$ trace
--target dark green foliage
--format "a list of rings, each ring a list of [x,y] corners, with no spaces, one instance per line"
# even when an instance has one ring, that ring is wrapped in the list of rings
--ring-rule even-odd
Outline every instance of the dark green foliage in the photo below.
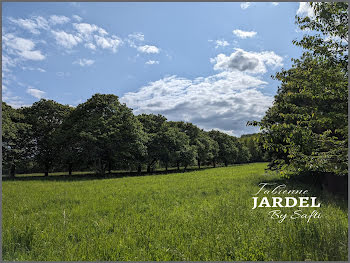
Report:
[[[195,158],[197,161],[199,169],[202,162],[211,162],[215,156],[217,156],[219,149],[218,143],[209,136],[209,134],[191,123],[179,122],[170,122],[170,125],[177,127],[189,137],[189,143],[191,147],[192,145],[192,150],[195,155]]]
[[[157,147],[159,150],[159,160],[165,164],[167,170],[169,162],[175,162],[179,168],[180,163],[187,167],[191,163],[195,156],[193,151],[189,144],[189,137],[185,133],[180,131],[177,127],[173,127],[166,123],[161,126],[161,128],[155,139]]]
[[[243,135],[239,138],[239,142],[244,146],[247,148],[248,152],[250,155],[249,161],[252,162],[264,162],[269,160],[266,150],[265,152],[261,141],[261,136],[260,132],[255,134],[251,134]]]
[[[95,165],[97,173],[104,174],[106,169],[110,168],[112,162],[117,161],[121,167],[127,167],[135,163],[145,155],[146,150],[144,143],[146,140],[146,136],[142,129],[142,125],[133,114],[131,109],[118,101],[118,97],[114,95],[95,94],[92,98],[81,104],[74,110],[67,120],[70,126],[70,131],[74,137],[74,141],[80,144],[81,152],[87,160],[93,161]]]
[[[160,151],[162,150],[159,144],[159,140],[160,134],[164,129],[161,128],[166,124],[166,119],[163,115],[145,114],[137,115],[137,119],[142,123],[143,129],[147,135],[147,140],[145,143],[147,150],[146,154],[144,157],[143,162],[145,162],[147,166],[147,170],[149,173],[153,169],[156,162],[160,160],[161,153]]]
[[[296,22],[302,30],[312,30],[318,33],[311,35],[306,35],[299,41],[293,41],[293,43],[304,48],[305,49],[310,51],[314,57],[320,56],[326,58],[329,63],[342,67],[346,72],[348,65],[348,2],[332,2],[328,3],[316,2],[314,3],[310,3],[314,10],[315,16],[314,18],[306,17],[296,17]]]
[[[39,166],[45,171],[46,176],[60,158],[59,145],[59,141],[57,138],[57,134],[60,126],[65,118],[67,117],[71,110],[69,106],[60,104],[52,100],[41,99],[40,101],[36,102],[30,107],[23,108],[21,110],[25,117],[24,121],[31,126],[32,131],[31,136],[32,141],[34,144],[32,150],[34,158]]]
[[[217,131],[213,130],[209,132],[209,136],[218,143],[219,150],[217,156],[215,156],[213,161],[215,167],[215,162],[219,162],[217,161],[223,162],[225,166],[229,165],[227,164],[238,163],[238,153],[239,155],[238,143],[237,138],[228,135],[224,133]]]
[[[24,116],[20,110],[14,109],[10,106],[3,102],[2,103],[2,150],[3,162],[4,166],[3,169],[9,170],[9,174],[13,176],[15,175],[17,166],[22,164],[31,157],[30,150],[32,145],[31,134],[31,125],[24,123]]]
[[[275,78],[281,82],[281,86],[278,91],[274,103],[260,123],[254,123],[259,125],[263,131],[264,146],[273,158],[269,168],[280,169],[282,174],[288,176],[302,174],[312,174],[329,173],[346,176],[348,168],[347,150],[348,140],[347,136],[348,110],[348,78],[347,65],[348,61],[347,52],[347,3],[314,3],[315,18],[296,18],[301,29],[309,29],[316,30],[322,34],[307,35],[299,42],[294,43],[307,49],[300,59],[293,59],[294,64],[291,69],[282,71],[276,74]]]

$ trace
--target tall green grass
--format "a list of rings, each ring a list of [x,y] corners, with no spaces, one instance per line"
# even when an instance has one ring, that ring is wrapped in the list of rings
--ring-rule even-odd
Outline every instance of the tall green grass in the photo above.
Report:
[[[313,189],[312,195],[321,200],[322,204],[318,211],[322,213],[322,218],[312,220],[308,223],[303,219],[286,220],[282,223],[270,219],[267,214],[272,208],[251,209],[253,205],[252,196],[259,189],[258,183],[278,180],[277,176],[265,173],[266,164],[259,163],[175,174],[107,179],[63,181],[42,180],[24,181],[4,181],[2,189],[3,193],[3,226],[2,247],[4,260],[56,260],[65,261],[154,260],[171,261],[192,260],[213,260],[347,260],[347,240],[348,234],[347,203]],[[296,208],[283,208],[283,211],[291,213]],[[309,213],[314,209],[302,208],[305,213]],[[305,187],[287,184],[289,188]]]

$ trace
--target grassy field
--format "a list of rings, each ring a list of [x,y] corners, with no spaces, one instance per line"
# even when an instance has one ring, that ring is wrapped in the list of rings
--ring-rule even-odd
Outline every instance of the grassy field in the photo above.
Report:
[[[323,215],[321,219],[311,219],[309,223],[304,219],[287,219],[281,223],[268,217],[268,213],[273,208],[260,208],[252,210],[253,203],[252,196],[259,189],[258,182],[275,182],[279,180],[277,176],[264,171],[266,164],[258,163],[175,174],[106,179],[52,180],[4,181],[2,186],[3,208],[3,223],[2,250],[4,260],[57,260],[66,261],[81,260],[85,261],[100,260],[161,260],[165,261],[178,260],[227,260],[347,260],[348,250],[347,240],[348,236],[347,202],[314,190],[310,196],[317,196],[322,203],[321,207],[316,209]],[[287,182],[288,188],[309,189],[308,187]],[[293,212],[297,208],[280,208],[287,213]],[[311,214],[312,208],[300,208],[306,213]]]

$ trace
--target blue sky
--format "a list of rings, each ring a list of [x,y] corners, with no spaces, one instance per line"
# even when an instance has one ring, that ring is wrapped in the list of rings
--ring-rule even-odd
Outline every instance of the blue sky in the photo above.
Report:
[[[238,136],[245,133],[254,132],[254,128],[245,126],[246,120],[259,120],[271,104],[279,83],[269,77],[282,68],[290,68],[290,59],[301,56],[302,49],[292,45],[292,40],[301,38],[303,34],[294,23],[296,14],[303,15],[312,13],[304,3],[236,3],[3,3],[2,88],[3,101],[15,107],[27,106],[42,98],[52,99],[64,104],[75,106],[85,101],[95,93],[113,93],[134,110],[135,114],[144,113],[161,113],[171,120],[182,120],[192,122],[205,130],[216,129]]]

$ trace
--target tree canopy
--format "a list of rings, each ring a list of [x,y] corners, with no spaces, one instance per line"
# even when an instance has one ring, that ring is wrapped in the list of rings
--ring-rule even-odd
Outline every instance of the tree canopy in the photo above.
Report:
[[[329,173],[340,175],[347,175],[347,150],[348,140],[347,136],[348,110],[348,73],[347,68],[348,62],[347,49],[348,28],[347,3],[343,2],[329,3],[310,3],[315,13],[315,17],[297,17],[296,22],[302,30],[315,30],[316,34],[307,34],[299,41],[294,41],[295,44],[307,49],[299,59],[294,59],[292,68],[277,73],[274,78],[282,82],[279,88],[272,107],[268,110],[264,118],[259,122],[252,123],[260,126],[265,149],[269,152],[272,158],[270,168],[280,170],[282,174],[288,177],[294,175]]]

